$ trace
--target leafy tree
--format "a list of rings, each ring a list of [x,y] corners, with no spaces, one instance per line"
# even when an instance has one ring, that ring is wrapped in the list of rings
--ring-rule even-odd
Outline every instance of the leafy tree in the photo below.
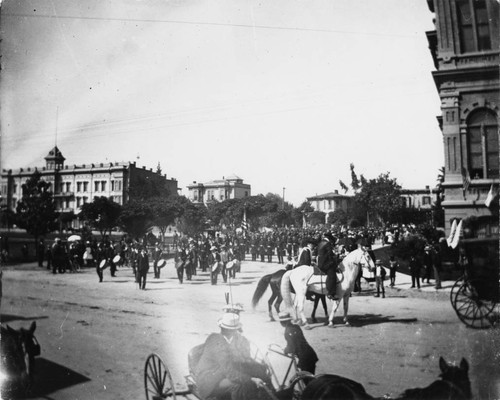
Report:
[[[182,210],[178,203],[176,202],[174,197],[157,197],[149,200],[149,204],[151,213],[151,221],[153,225],[157,226],[160,232],[163,239],[168,226],[174,224],[176,219],[180,216]]]
[[[118,223],[122,208],[119,204],[105,197],[95,197],[91,203],[86,203],[81,206],[81,212],[80,217],[90,225],[94,229],[99,231],[102,237],[106,236],[106,233],[111,233],[112,229],[119,225]]]
[[[228,228],[233,229],[239,226],[242,220],[245,206],[245,199],[228,199],[221,202],[211,202],[207,208],[207,216],[210,220],[213,226],[221,229],[223,225]]]
[[[324,212],[320,211],[312,211],[308,216],[308,223],[314,226],[320,225],[324,225],[325,223],[325,219],[326,215]]]
[[[401,186],[397,182],[397,180],[390,178],[390,173],[381,174],[375,179],[367,180],[365,184],[361,186],[359,191],[355,196],[355,201],[358,207],[358,211],[365,211],[385,224],[391,223],[399,221],[403,204],[400,193]]]
[[[125,231],[133,237],[141,239],[153,225],[154,216],[150,202],[139,199],[133,199],[126,203],[122,208],[119,218],[119,224]]]
[[[347,225],[349,220],[349,216],[347,212],[342,209],[338,209],[328,214],[328,222],[336,226],[340,226]]]
[[[356,192],[358,190],[359,190],[361,185],[359,180],[355,171],[355,167],[353,163],[350,164],[351,176],[351,185],[352,189]]]
[[[177,226],[180,231],[191,236],[196,236],[207,228],[208,212],[204,205],[198,205],[191,202],[183,196],[178,196],[177,200],[182,209],[181,213],[176,223]]]
[[[16,216],[15,212],[3,205],[0,211],[0,222],[1,226],[10,229],[16,221]]]
[[[344,193],[347,193],[349,189],[347,185],[341,180],[339,180],[339,184],[342,189],[343,191],[344,189]]]
[[[30,235],[34,236],[36,243],[39,237],[57,229],[57,220],[58,214],[56,211],[52,192],[50,190],[50,184],[42,179],[40,171],[35,171],[22,186],[23,195],[16,208],[16,222],[19,227],[26,230]]]

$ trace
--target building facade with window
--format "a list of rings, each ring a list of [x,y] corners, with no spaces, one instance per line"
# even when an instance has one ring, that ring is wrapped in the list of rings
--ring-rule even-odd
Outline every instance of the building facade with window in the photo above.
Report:
[[[436,202],[436,198],[438,193],[435,189],[428,188],[430,187],[426,185],[425,189],[401,189],[400,193],[403,203],[406,208],[410,208],[428,210],[432,209],[432,205]]]
[[[243,179],[235,175],[227,177],[224,177],[220,180],[215,180],[204,183],[198,183],[195,181],[190,185],[187,186],[188,190],[188,198],[191,202],[201,204],[206,204],[213,201],[217,201],[220,202],[229,199],[238,199],[251,196],[251,185],[243,183]]]
[[[22,197],[22,186],[33,174],[36,169],[41,175],[41,179],[49,183],[55,200],[57,211],[62,212],[73,212],[77,215],[82,205],[93,201],[94,197],[106,197],[121,205],[127,202],[133,195],[129,189],[135,185],[140,186],[149,181],[164,189],[171,194],[177,194],[177,181],[160,174],[144,167],[138,169],[135,162],[104,163],[77,165],[65,165],[65,158],[56,145],[45,158],[46,166],[39,168],[21,168],[17,170],[2,170],[1,185],[2,205],[13,211],[16,210],[17,203]]]
[[[342,210],[346,212],[352,207],[353,196],[339,194],[337,189],[333,192],[331,192],[306,198],[310,205],[315,211],[319,211],[323,212],[327,214],[334,211],[338,210]]]
[[[498,223],[494,222],[498,215],[498,201],[493,202],[493,207],[486,207],[485,201],[491,188],[498,188],[499,181],[498,122],[500,85],[499,84],[499,2],[494,0],[428,0],[428,5],[431,12],[435,13],[435,30],[426,33],[436,69],[432,74],[441,100],[442,115],[438,117],[443,136],[445,160],[444,199],[442,204],[445,212],[445,229],[449,232],[453,219],[464,219],[472,216],[484,221],[484,235],[498,233]]]

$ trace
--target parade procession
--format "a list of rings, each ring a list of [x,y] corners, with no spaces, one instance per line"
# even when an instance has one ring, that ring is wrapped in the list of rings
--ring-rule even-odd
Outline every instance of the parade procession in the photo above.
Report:
[[[499,109],[500,99],[499,2],[495,0],[264,0],[106,0],[5,0],[0,3],[0,128],[0,399],[105,400],[330,400],[392,399],[435,400],[500,400]]]

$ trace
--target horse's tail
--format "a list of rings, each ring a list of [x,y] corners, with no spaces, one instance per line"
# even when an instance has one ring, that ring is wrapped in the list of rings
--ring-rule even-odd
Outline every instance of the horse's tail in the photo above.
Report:
[[[255,308],[265,292],[271,281],[273,274],[268,274],[261,278],[258,283],[252,299],[252,308]]]
[[[290,278],[291,274],[292,271],[287,271],[282,277],[280,289],[283,300],[287,309],[292,309],[293,307],[293,302],[291,293],[292,289],[292,286]]]

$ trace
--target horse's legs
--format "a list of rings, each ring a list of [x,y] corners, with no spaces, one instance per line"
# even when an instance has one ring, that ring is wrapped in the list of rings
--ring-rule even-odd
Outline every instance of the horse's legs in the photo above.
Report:
[[[280,306],[283,300],[283,299],[280,293],[278,291],[277,298],[275,304],[275,308],[277,313],[279,314],[280,310]]]
[[[274,316],[273,318],[272,306],[277,296],[277,295],[274,290],[273,290],[272,294],[268,301],[268,313],[271,321],[275,321]]]
[[[313,323],[316,323],[317,321],[315,317],[315,315],[320,298],[320,295],[316,294],[315,293],[314,302],[313,310],[311,315],[311,319]],[[323,296],[323,300],[324,302],[324,298]]]
[[[324,295],[319,295],[321,300],[325,315],[325,318],[328,318],[328,313],[327,309],[326,296]]]
[[[300,320],[302,325],[306,325],[307,327],[307,318],[305,317],[304,310],[305,297],[306,295],[305,291],[303,292],[296,291],[295,302],[295,304],[297,316]]]
[[[340,300],[333,300],[334,305],[333,303],[332,309],[329,320],[328,326],[333,327],[333,320],[336,312],[340,304]]]
[[[344,312],[344,321],[345,325],[350,325],[348,321],[348,311],[349,301],[350,295],[346,294],[343,298]]]

